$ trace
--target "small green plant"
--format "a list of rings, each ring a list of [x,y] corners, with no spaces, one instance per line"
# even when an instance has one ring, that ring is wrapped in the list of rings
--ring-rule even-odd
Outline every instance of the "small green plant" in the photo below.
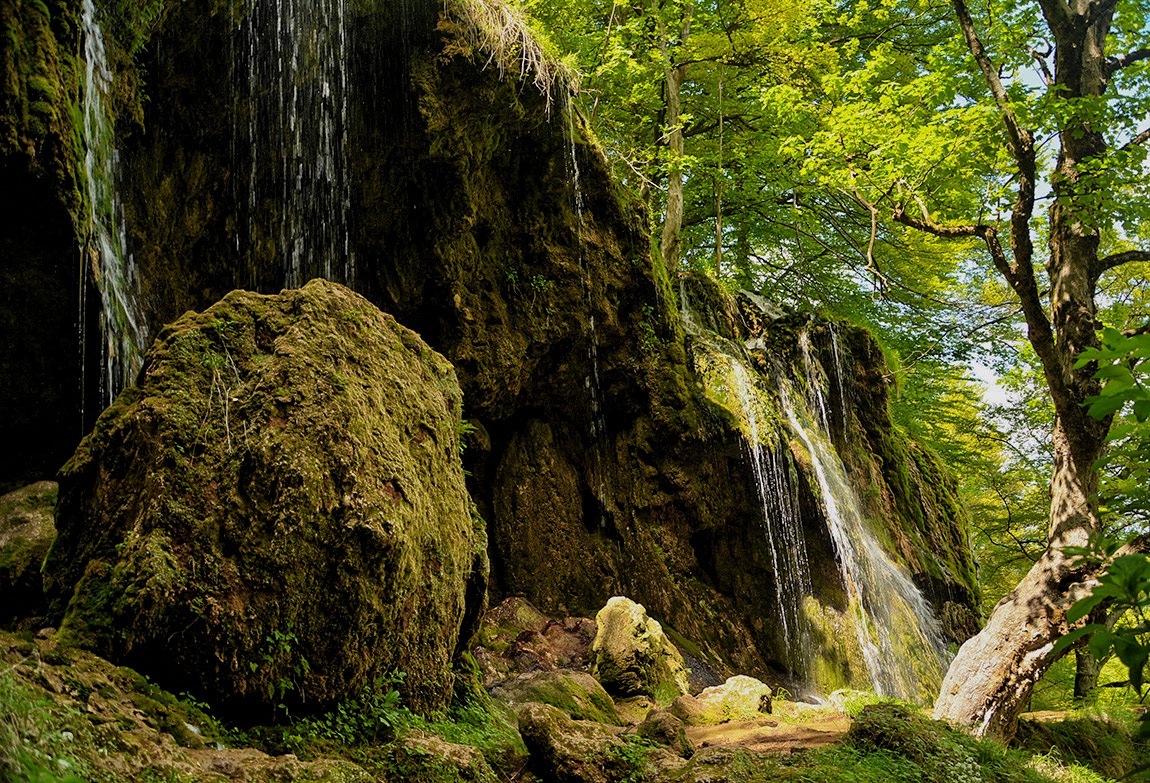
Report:
[[[653,745],[649,740],[633,735],[622,735],[623,744],[609,747],[603,761],[603,766],[612,772],[612,779],[625,783],[641,783],[650,779],[652,766],[650,762],[650,756]]]
[[[648,303],[642,306],[643,319],[638,324],[640,332],[640,348],[643,353],[650,355],[657,353],[661,341],[655,327],[656,319],[656,309],[652,304]]]
[[[479,430],[472,421],[465,419],[460,419],[456,429],[459,451],[462,455],[466,448],[468,439]]]
[[[365,690],[357,697],[346,701],[322,716],[296,721],[284,736],[284,745],[297,750],[309,742],[328,740],[346,745],[369,744],[392,739],[397,729],[412,717],[402,706],[398,688],[405,680],[405,673],[397,671],[376,679],[371,687]]]

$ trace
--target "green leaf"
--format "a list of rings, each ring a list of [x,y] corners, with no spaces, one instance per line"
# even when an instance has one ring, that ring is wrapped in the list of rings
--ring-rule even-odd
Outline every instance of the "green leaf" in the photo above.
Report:
[[[1106,594],[1107,590],[1096,588],[1091,594],[1077,601],[1070,609],[1067,614],[1067,622],[1072,624],[1077,622],[1087,616],[1104,599],[1112,596]]]
[[[1058,639],[1055,643],[1053,649],[1053,653],[1057,654],[1067,649],[1084,637],[1101,629],[1105,629],[1105,626],[1100,624],[1090,624],[1073,630]]]
[[[1112,631],[1103,626],[1091,639],[1089,648],[1091,653],[1095,658],[1102,659],[1109,653],[1112,645],[1114,635]]]

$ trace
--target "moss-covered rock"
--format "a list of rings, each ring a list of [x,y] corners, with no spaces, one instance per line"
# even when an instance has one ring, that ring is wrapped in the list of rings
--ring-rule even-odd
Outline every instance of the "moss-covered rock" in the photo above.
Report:
[[[641,773],[642,767],[638,754],[629,753],[629,744],[606,726],[590,721],[574,721],[558,708],[543,704],[529,703],[521,707],[518,712],[520,731],[530,752],[532,769],[541,779],[558,783],[612,783]]]
[[[634,728],[634,734],[646,740],[665,747],[674,753],[684,758],[690,758],[695,750],[694,745],[686,735],[684,722],[678,717],[668,710],[652,710],[640,724]]]
[[[599,682],[586,672],[558,670],[528,673],[502,683],[491,689],[491,695],[511,706],[532,702],[551,705],[561,710],[570,717],[577,720],[587,720],[617,725],[621,722],[613,701]]]
[[[58,489],[56,482],[42,481],[0,497],[0,607],[0,628],[32,627],[45,618],[46,610],[40,569],[56,534],[53,519]]]
[[[467,608],[465,598],[482,603],[486,576],[485,533],[466,494],[459,459],[460,395],[451,366],[417,337],[357,295],[335,284],[315,280],[302,289],[270,297],[236,291],[202,314],[189,313],[164,331],[147,357],[138,385],[123,392],[62,471],[57,540],[44,569],[53,618],[62,618],[61,634],[116,661],[135,665],[172,689],[189,691],[230,710],[271,712],[281,703],[315,709],[345,698],[393,670],[403,671],[405,702],[419,711],[442,708],[451,694],[450,659],[474,629],[464,627],[465,615],[476,619],[483,606]]]
[[[694,698],[701,709],[692,718],[692,722],[701,724],[716,723],[733,720],[748,720],[771,712],[772,696],[772,689],[757,679],[744,675],[735,675],[721,685],[705,689]]]
[[[596,616],[597,633],[591,647],[590,671],[609,692],[624,696],[647,695],[666,706],[677,697],[690,691],[682,656],[664,633],[658,621],[648,617],[645,608],[625,597],[617,596],[609,600]]]

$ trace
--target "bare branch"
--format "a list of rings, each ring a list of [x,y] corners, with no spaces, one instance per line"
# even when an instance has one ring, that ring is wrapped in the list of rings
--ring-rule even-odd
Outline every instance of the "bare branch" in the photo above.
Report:
[[[953,0],[953,6],[969,49],[974,57],[988,84],[1006,123],[1011,140],[1012,153],[1019,140],[1019,126],[1008,95],[1000,79],[997,67],[992,62],[975,30],[973,20],[964,0]]]
[[[1142,131],[1125,144],[1120,150],[1120,152],[1126,152],[1132,147],[1144,144],[1150,137],[1150,128]]]
[[[1115,57],[1107,58],[1105,66],[1107,76],[1111,76],[1114,73],[1132,64],[1143,60],[1150,59],[1150,48],[1143,48]]]
[[[1028,52],[1040,67],[1043,76],[1044,84],[1048,87],[1054,83],[1054,78],[1049,68],[1044,54],[1031,47],[1027,47]]]
[[[893,217],[896,221],[924,232],[943,238],[966,238],[977,237],[984,238],[987,233],[996,233],[996,229],[990,226],[978,225],[945,226],[930,220],[925,211],[922,219],[907,215],[902,206],[896,206],[893,211]]]
[[[1125,264],[1150,261],[1150,251],[1142,250],[1130,250],[1112,254],[1103,258],[1098,259],[1094,277],[1096,278],[1106,271]]]
[[[1015,202],[1012,208],[1010,240],[1015,263],[1009,263],[994,232],[980,235],[986,242],[996,266],[1020,297],[1026,317],[1036,349],[1044,362],[1054,356],[1048,352],[1053,343],[1052,329],[1039,300],[1033,266],[1033,242],[1030,232],[1030,222],[1034,209],[1037,172],[1033,134],[1020,126],[1002,82],[974,27],[974,23],[964,0],[951,0],[968,46],[989,86],[1007,130],[1009,150],[1018,167],[1018,182]],[[1040,0],[1045,14],[1069,15],[1069,9],[1063,0]]]

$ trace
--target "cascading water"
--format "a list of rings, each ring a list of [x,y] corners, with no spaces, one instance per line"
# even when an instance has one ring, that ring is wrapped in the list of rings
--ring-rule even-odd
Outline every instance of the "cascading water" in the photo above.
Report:
[[[824,507],[827,523],[855,619],[855,630],[868,672],[878,694],[916,700],[933,692],[944,674],[945,649],[931,606],[904,570],[888,557],[864,519],[860,502],[826,430],[827,404],[822,385],[824,374],[809,348],[809,340],[804,333],[802,341],[809,396],[813,398],[810,412],[795,404],[794,388],[784,378],[779,379],[780,406],[786,421],[808,453]]]
[[[246,198],[236,198],[247,210],[236,231],[237,250],[248,259],[248,280],[236,280],[243,285],[259,287],[262,268],[279,261],[283,270],[282,284],[294,289],[316,276],[351,285],[355,283],[355,262],[350,246],[349,219],[351,207],[350,175],[347,157],[348,98],[348,35],[344,0],[256,0],[249,14],[241,21],[234,47],[233,91],[238,125],[234,128],[233,155],[240,172],[235,181],[246,184]]]
[[[860,499],[830,438],[831,424],[847,432],[846,388],[838,335],[831,328],[831,347],[835,352],[832,376],[825,371],[805,329],[797,335],[803,384],[791,380],[789,371],[776,363],[773,373],[777,405],[765,394],[751,359],[769,348],[761,337],[743,345],[724,338],[701,325],[691,309],[685,284],[680,283],[681,319],[691,339],[696,370],[706,381],[707,396],[738,417],[753,470],[773,571],[778,615],[773,617],[784,651],[781,661],[789,668],[801,689],[817,689],[842,680],[823,666],[838,667],[815,642],[830,616],[833,628],[841,627],[834,611],[821,607],[812,578],[799,494],[804,479],[819,501],[848,605],[845,627],[851,627],[859,652],[861,669],[851,679],[856,682],[865,677],[878,693],[916,700],[930,697],[941,681],[946,653],[931,607],[905,571],[887,555],[865,519]],[[751,297],[743,297],[772,320],[782,315]],[[806,453],[800,472],[787,441]],[[778,410],[781,433],[769,424]],[[827,388],[833,389],[836,406],[828,399]],[[836,647],[847,640],[829,641]]]
[[[126,231],[117,192],[117,153],[112,122],[107,110],[107,101],[112,82],[112,75],[107,63],[102,32],[96,18],[93,0],[83,0],[82,13],[85,71],[85,85],[83,105],[84,159],[89,207],[90,229],[85,268],[100,293],[101,307],[100,313],[102,370],[99,386],[101,407],[107,407],[124,387],[132,383],[141,365],[146,336],[136,303],[137,277],[133,258],[126,248]],[[82,280],[81,303],[87,302],[83,292],[88,281]],[[88,320],[81,312],[81,325]],[[81,339],[86,346],[87,338],[82,333]]]
[[[774,450],[766,446],[760,422],[759,404],[752,379],[744,363],[732,357],[730,361],[738,399],[748,425],[746,445],[750,455],[770,550],[787,666],[801,678],[809,672],[814,659],[809,625],[803,615],[803,602],[813,591],[795,481],[784,443],[776,442]]]
[[[685,331],[693,337],[699,350],[704,348],[714,356],[714,365],[737,406],[741,421],[745,423],[744,442],[751,463],[770,556],[782,636],[783,662],[794,675],[800,687],[805,686],[816,657],[809,623],[804,615],[804,602],[813,592],[810,569],[797,492],[797,479],[787,446],[766,424],[768,415],[756,384],[748,367],[746,352],[739,346],[701,328],[692,312],[685,284],[680,280],[680,314]]]

